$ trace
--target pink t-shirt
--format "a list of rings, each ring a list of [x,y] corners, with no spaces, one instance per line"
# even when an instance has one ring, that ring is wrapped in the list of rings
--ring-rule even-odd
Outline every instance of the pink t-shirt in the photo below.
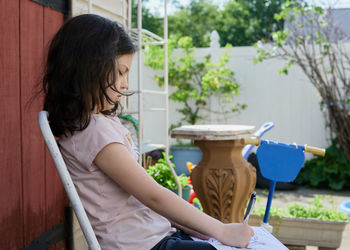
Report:
[[[119,118],[93,114],[90,122],[87,128],[82,131],[75,132],[73,136],[63,137],[59,140],[60,148],[70,174],[101,247],[103,250],[114,249],[132,250],[139,249],[150,249],[165,236],[169,235],[171,228],[169,221],[145,206],[134,197],[124,190],[116,183],[99,169],[93,162],[100,150],[110,143],[121,143],[125,146],[136,161],[138,157],[133,148],[133,143],[129,132],[121,123]]]

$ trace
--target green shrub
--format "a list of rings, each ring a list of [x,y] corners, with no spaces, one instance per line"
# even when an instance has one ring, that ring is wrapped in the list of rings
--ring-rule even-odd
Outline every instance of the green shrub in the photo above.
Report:
[[[168,79],[169,86],[173,86],[173,91],[169,94],[169,99],[180,104],[177,110],[182,116],[180,121],[176,124],[172,124],[171,128],[178,127],[184,123],[193,125],[205,118],[204,114],[208,111],[223,115],[235,113],[245,109],[247,105],[238,103],[227,106],[223,104],[228,104],[234,102],[234,97],[239,95],[239,86],[236,81],[234,72],[228,65],[230,58],[228,51],[232,46],[228,44],[219,59],[217,63],[213,62],[210,55],[206,55],[203,62],[197,61],[194,55],[196,49],[193,45],[191,37],[186,36],[178,39],[174,37],[169,37],[168,56],[169,59],[168,64]],[[144,61],[146,65],[156,70],[163,69],[164,65],[164,48],[159,46],[151,46],[144,50],[145,59]],[[222,109],[213,111],[207,106],[211,96],[216,96],[222,104]],[[164,85],[164,76],[156,74],[155,79],[160,88]],[[173,54],[175,48],[181,48],[181,53],[177,58]]]
[[[164,187],[170,189],[177,189],[177,184],[168,164],[165,157],[165,153],[163,151],[162,153],[162,158],[158,159],[158,161],[155,165],[149,166],[147,170],[148,174],[150,174],[155,181]],[[183,189],[188,183],[188,177],[184,174],[182,174],[178,176],[179,181]],[[173,156],[169,155],[169,159],[173,158],[171,157]],[[172,167],[174,167],[174,165],[172,162]]]
[[[344,221],[348,221],[348,215],[336,209],[330,208],[325,208],[321,202],[325,197],[324,195],[317,195],[312,202],[308,204],[312,206],[306,206],[299,204],[295,203],[290,205],[286,208],[271,207],[270,212],[270,216],[273,216],[281,218],[282,217],[307,218],[317,219],[321,220]],[[264,216],[265,210],[264,206],[253,210],[253,214],[260,216]]]
[[[322,188],[330,188],[334,190],[350,189],[350,182],[347,180],[350,180],[350,163],[347,159],[345,154],[339,147],[336,139],[332,141],[331,146],[326,149],[326,155],[323,157],[316,157],[312,159],[305,162],[305,166],[300,172],[295,183],[308,185],[313,187]]]

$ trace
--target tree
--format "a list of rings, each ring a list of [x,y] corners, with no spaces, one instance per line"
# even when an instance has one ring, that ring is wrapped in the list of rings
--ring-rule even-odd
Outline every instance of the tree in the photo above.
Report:
[[[164,33],[163,26],[163,18],[157,16],[152,14],[149,9],[148,9],[143,6],[142,7],[142,26],[143,28],[148,30],[155,34],[156,34],[162,37]],[[132,0],[132,27],[136,28],[137,26],[137,15],[138,11],[137,0]],[[145,3],[149,0],[144,0],[141,2]]]
[[[172,15],[168,15],[168,26],[169,34],[178,38],[185,36],[191,36],[194,47],[205,47],[209,46],[210,40],[210,34],[213,30],[217,30],[220,36],[220,43],[222,47],[229,43],[235,46],[248,46],[261,39],[269,41],[272,40],[271,35],[273,31],[283,28],[283,20],[277,20],[272,17],[281,10],[281,5],[287,0],[229,0],[222,8],[208,0],[192,0],[188,6],[180,6],[176,0],[172,0],[178,7],[179,10]],[[158,35],[163,36],[163,18],[151,13],[149,9],[142,7],[142,24],[144,28]],[[133,27],[137,27],[137,1],[133,0],[132,19]]]
[[[226,50],[217,63],[213,63],[210,59],[210,55],[206,56],[204,62],[197,62],[194,57],[194,49],[191,37],[183,37],[178,40],[173,37],[169,40],[169,72],[168,76],[169,81],[169,85],[174,87],[174,91],[170,94],[169,99],[182,104],[182,107],[177,110],[182,114],[182,119],[177,124],[173,124],[171,128],[181,126],[183,122],[190,124],[196,124],[199,120],[204,118],[201,112],[204,110],[208,110],[207,103],[209,97],[215,95],[223,101],[229,103],[233,101],[233,96],[239,94],[239,87],[234,77],[234,73],[227,65],[230,58]],[[157,46],[151,46],[144,52],[145,56],[145,64],[155,69],[163,69],[164,55],[164,48]],[[229,112],[236,112],[246,107],[246,105],[236,104],[234,108],[217,112],[223,114]],[[175,47],[180,47],[183,53],[177,57],[171,56]],[[164,85],[164,77],[156,74],[155,78],[159,86]],[[231,48],[228,44],[227,49]]]
[[[219,25],[216,27],[221,39],[221,44],[229,43],[235,46],[243,46],[252,45],[257,41],[263,39],[269,41],[272,39],[271,35],[274,30],[279,30],[283,28],[283,20],[277,20],[273,18],[275,13],[279,13],[282,5],[286,0],[229,0],[224,7],[220,14]]]
[[[188,7],[180,7],[180,10],[174,13],[168,20],[169,34],[176,37],[178,39],[185,36],[190,36],[193,41],[193,45],[196,47],[205,47],[209,46],[210,40],[210,33],[217,28],[217,24],[219,20],[219,8],[217,5],[213,4],[206,0],[192,0]]]
[[[309,6],[304,3],[293,1],[287,1],[280,13],[275,15],[275,20],[285,20],[288,28],[273,33],[273,42],[264,46],[263,43],[257,44],[258,57],[254,61],[259,62],[271,58],[281,58],[286,60],[286,65],[281,69],[280,73],[288,74],[288,68],[295,64],[299,66],[316,89],[322,98],[321,107],[327,111],[326,119],[332,133],[332,137],[335,135],[340,146],[346,155],[347,159],[350,160],[350,110],[349,106],[350,100],[350,58],[349,47],[345,47],[344,41],[347,37],[332,20],[331,9],[324,11],[321,7],[313,6]]]
[[[223,46],[228,43],[234,46],[244,46],[251,45],[260,39],[271,40],[271,36],[273,29],[279,29],[283,27],[283,21],[273,19],[274,14],[279,12],[281,8],[281,4],[287,0],[229,0],[223,7],[223,9],[207,0],[192,0],[188,7],[183,7],[173,15],[169,17],[169,34],[174,34],[178,37],[185,36],[192,36],[194,47],[203,47],[208,46],[210,42],[209,38],[210,32],[216,29],[220,36],[220,44]]]

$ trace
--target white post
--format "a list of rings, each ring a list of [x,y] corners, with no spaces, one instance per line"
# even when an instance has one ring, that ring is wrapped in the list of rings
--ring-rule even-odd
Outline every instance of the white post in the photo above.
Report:
[[[127,26],[128,24],[127,28],[129,31],[132,27],[132,19],[131,21],[132,17],[132,1],[130,0],[128,2],[128,21]]]
[[[92,12],[92,0],[88,0],[88,13],[91,14]]]
[[[165,135],[164,133],[165,139],[165,148],[166,152],[165,153],[167,162],[173,175],[178,187],[178,194],[181,198],[182,196],[182,188],[180,183],[177,177],[177,175],[174,169],[171,165],[171,162],[169,158],[169,137],[168,133],[169,121],[169,112],[168,83],[168,27],[167,6],[167,0],[164,0],[164,40],[163,38],[164,44],[164,85],[165,89],[164,91],[168,94],[166,95],[165,96],[165,120],[166,118],[165,127]]]
[[[219,59],[221,54],[220,53],[220,44],[219,42],[220,38],[218,32],[215,30],[211,32],[210,39],[210,49],[211,57],[213,62],[217,63]]]
[[[210,49],[211,61],[214,63],[218,63],[219,59],[221,55],[220,44],[219,42],[220,38],[218,32],[215,30],[211,32],[210,37]],[[207,107],[212,110],[212,106],[215,106],[215,102],[216,98],[212,96],[210,96],[208,100]],[[212,112],[208,112],[207,116],[208,115],[210,123],[215,123],[215,116]]]
[[[139,147],[139,151],[140,155],[139,160],[140,165],[142,166],[142,148],[143,128],[143,104],[142,106],[143,97],[142,90],[143,92],[142,83],[142,32],[142,5],[141,0],[138,0],[138,23],[137,21],[138,38],[138,88],[139,92],[138,97],[138,112],[139,130],[138,137]]]
[[[169,112],[168,85],[168,28],[167,7],[167,0],[164,0],[164,40],[163,38],[164,44],[164,85],[165,89],[163,90],[167,93],[165,96],[165,110],[166,108],[165,115],[165,120],[166,118],[165,125],[165,135],[164,133],[165,138],[166,154],[167,156],[169,153],[169,140],[168,136],[169,120]]]

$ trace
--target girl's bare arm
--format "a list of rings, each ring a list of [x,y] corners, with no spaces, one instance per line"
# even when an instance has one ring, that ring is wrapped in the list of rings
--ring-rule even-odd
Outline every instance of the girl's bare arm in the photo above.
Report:
[[[176,223],[217,239],[225,244],[238,247],[245,247],[248,245],[250,238],[253,234],[253,230],[245,224],[241,224],[235,223],[225,224],[203,213],[193,206],[167,189],[161,186],[156,182],[147,173],[132,157],[124,145],[117,143],[112,143],[102,149],[95,158],[94,163],[104,172],[123,188],[127,192],[134,196],[142,203],[161,215]]]

